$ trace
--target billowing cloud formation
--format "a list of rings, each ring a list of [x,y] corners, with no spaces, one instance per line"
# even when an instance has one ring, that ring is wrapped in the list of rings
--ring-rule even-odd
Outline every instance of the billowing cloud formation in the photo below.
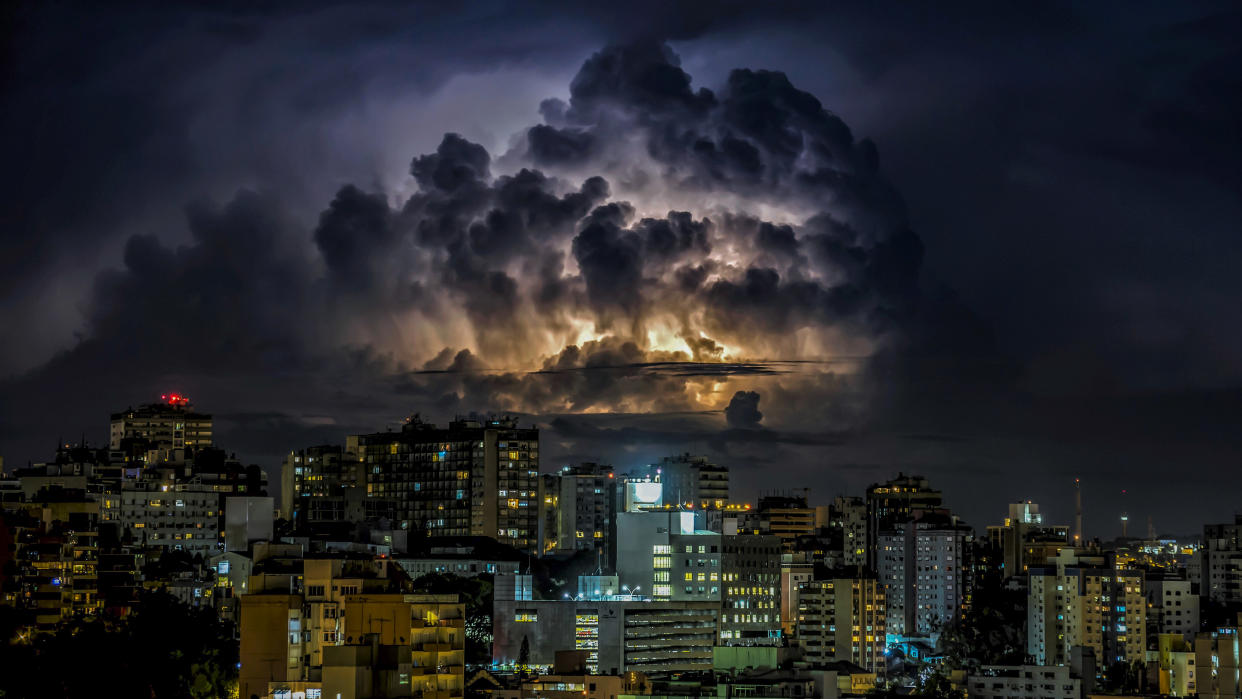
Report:
[[[634,454],[675,444],[752,464],[791,459],[790,450],[817,449],[861,428],[906,378],[906,357],[927,353],[927,328],[944,326],[920,291],[921,242],[907,227],[902,202],[879,174],[875,149],[779,73],[736,70],[718,91],[695,87],[673,53],[659,42],[610,47],[589,58],[573,81],[568,102],[544,101],[544,122],[523,130],[499,156],[458,134],[445,134],[435,151],[412,158],[408,195],[355,184],[342,186],[308,227],[270,193],[244,191],[223,205],[196,203],[187,209],[189,240],[174,248],[164,236],[133,235],[125,246],[124,267],[97,277],[82,343],[4,390],[30,410],[0,426],[5,441],[46,429],[60,397],[90,384],[93,394],[73,407],[89,422],[142,396],[189,388],[204,407],[233,406],[220,417],[222,443],[276,453],[300,445],[273,441],[273,430],[303,441],[335,441],[417,410],[438,420],[476,410],[516,412],[544,422],[550,453],[609,459],[592,441]],[[584,422],[605,416],[615,428]]]
[[[191,242],[174,250],[145,235],[128,241],[123,270],[101,276],[88,314],[89,338],[61,364],[128,365],[148,375],[198,373],[366,376],[413,400],[431,401],[439,411],[506,410],[537,414],[606,412],[725,413],[729,427],[758,427],[758,390],[789,396],[785,378],[827,390],[810,413],[792,397],[768,418],[828,419],[832,427],[847,428],[866,406],[865,358],[901,345],[915,324],[922,245],[906,225],[901,201],[879,173],[875,149],[779,72],[736,70],[719,91],[695,87],[667,45],[641,42],[604,49],[588,59],[572,82],[569,102],[544,101],[544,123],[528,128],[511,151],[495,158],[482,146],[453,133],[409,166],[416,190],[404,200],[352,184],[341,187],[308,235],[298,233],[275,199],[246,191],[221,208],[201,203],[188,209]]]
[[[779,72],[736,70],[719,93],[694,87],[667,45],[640,43],[609,48],[589,58],[572,83],[569,103],[548,100],[541,106],[546,122],[529,128],[520,144],[498,160],[458,135],[448,134],[435,152],[415,158],[411,170],[419,191],[396,206],[348,185],[322,216],[315,235],[333,305],[343,307],[344,338],[432,371],[410,373],[401,384],[410,392],[434,382],[434,392],[470,403],[535,412],[597,410],[722,410],[729,399],[728,371],[689,377],[651,368],[658,363],[802,360],[865,356],[899,338],[915,310],[922,246],[906,225],[901,201],[879,174],[875,149]]]

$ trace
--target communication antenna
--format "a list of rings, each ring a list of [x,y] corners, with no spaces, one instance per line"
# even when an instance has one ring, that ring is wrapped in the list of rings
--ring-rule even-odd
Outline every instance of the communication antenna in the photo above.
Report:
[[[1081,545],[1083,538],[1083,516],[1082,497],[1080,479],[1076,477],[1074,481],[1075,493],[1075,503],[1076,511],[1075,520],[1074,541],[1075,545]]]

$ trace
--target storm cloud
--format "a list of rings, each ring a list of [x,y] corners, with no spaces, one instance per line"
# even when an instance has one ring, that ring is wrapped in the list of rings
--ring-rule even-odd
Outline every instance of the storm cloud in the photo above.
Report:
[[[69,4],[17,13],[21,62],[8,67],[6,227],[0,232],[1,322],[21,333],[5,345],[0,444],[10,464],[46,457],[58,437],[99,430],[107,412],[175,388],[221,417],[221,441],[272,467],[283,450],[384,426],[415,410],[441,421],[470,410],[512,411],[545,427],[548,459],[644,460],[667,449],[704,451],[737,468],[737,483],[753,491],[765,466],[788,468],[792,478],[853,491],[898,469],[921,469],[951,488],[983,479],[1020,497],[1066,498],[1053,483],[1157,473],[1169,463],[1236,464],[1240,448],[1224,417],[1236,413],[1236,248],[1227,242],[1238,221],[1235,111],[1238,13],[1206,6],[1108,15],[1051,6],[1000,16],[985,8],[945,7],[936,13],[783,7],[776,13],[730,3],[562,18],[554,8],[514,13],[481,11],[467,30],[449,14],[384,5],[110,11]],[[1036,485],[1018,483],[1026,472],[1047,475]],[[1157,510],[1160,491],[1138,496]]]
[[[79,365],[113,365],[153,375],[214,373],[294,375],[354,367],[371,379],[463,411],[476,408],[535,414],[570,412],[724,412],[728,426],[754,428],[762,417],[749,384],[779,381],[785,370],[748,371],[748,362],[809,361],[799,372],[822,371],[840,378],[853,394],[850,405],[865,409],[865,364],[820,363],[834,355],[855,358],[910,342],[904,331],[917,306],[922,247],[906,225],[901,201],[879,174],[874,146],[856,141],[842,121],[778,73],[736,70],[719,92],[695,86],[667,44],[642,41],[605,48],[587,59],[571,84],[569,104],[542,109],[553,122],[525,130],[525,139],[499,158],[457,133],[446,134],[434,152],[413,156],[409,171],[417,189],[405,198],[350,183],[341,187],[306,234],[312,247],[297,246],[297,224],[275,196],[245,190],[223,205],[195,204],[186,211],[190,241],[173,249],[151,236],[135,234],[125,246],[124,268],[99,275],[89,310],[86,341],[41,371],[52,374]],[[656,190],[694,208],[660,210]]]

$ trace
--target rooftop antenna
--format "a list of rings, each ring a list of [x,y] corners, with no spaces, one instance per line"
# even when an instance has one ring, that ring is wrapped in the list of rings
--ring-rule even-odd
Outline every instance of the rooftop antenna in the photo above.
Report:
[[[1074,482],[1075,492],[1075,503],[1076,511],[1075,520],[1074,541],[1075,545],[1081,545],[1083,538],[1083,525],[1082,496],[1079,478],[1075,478]]]
[[[1121,519],[1122,539],[1127,538],[1128,532],[1128,523],[1129,519],[1127,511],[1122,511],[1120,519]],[[1122,489],[1121,494],[1123,497],[1123,503],[1127,493],[1126,489]]]

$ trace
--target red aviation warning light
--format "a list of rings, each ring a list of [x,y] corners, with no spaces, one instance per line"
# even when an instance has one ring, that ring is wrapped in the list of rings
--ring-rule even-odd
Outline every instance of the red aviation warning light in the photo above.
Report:
[[[170,406],[179,407],[186,407],[189,403],[189,399],[186,397],[176,393],[172,393],[170,394],[162,394],[161,399],[167,402]]]

